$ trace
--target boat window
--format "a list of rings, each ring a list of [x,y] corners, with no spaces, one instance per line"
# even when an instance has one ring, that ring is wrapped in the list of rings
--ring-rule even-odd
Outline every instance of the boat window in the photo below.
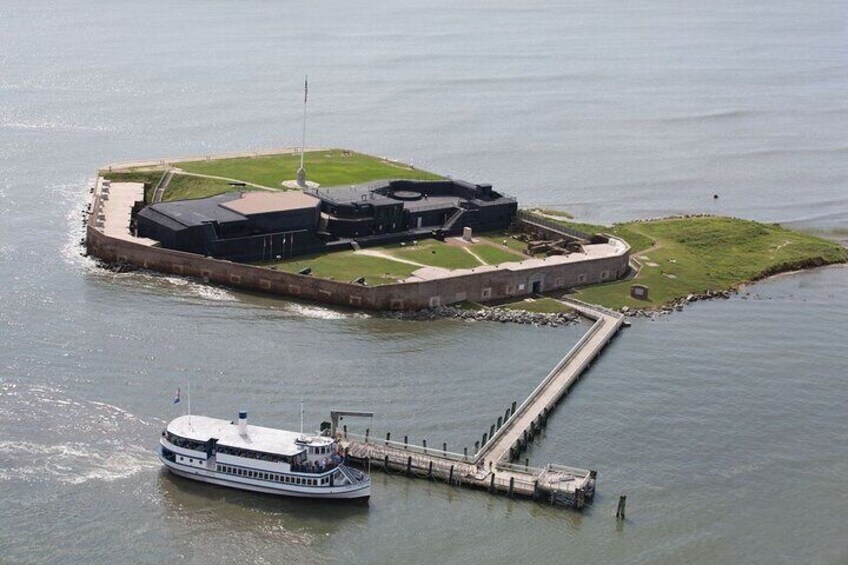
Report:
[[[180,437],[170,432],[166,432],[165,439],[172,444],[178,447],[195,451],[206,451],[207,447],[207,442],[201,442]]]
[[[276,463],[291,463],[291,457],[283,455],[272,454],[259,452],[245,449],[222,445],[217,445],[217,453],[223,454]]]

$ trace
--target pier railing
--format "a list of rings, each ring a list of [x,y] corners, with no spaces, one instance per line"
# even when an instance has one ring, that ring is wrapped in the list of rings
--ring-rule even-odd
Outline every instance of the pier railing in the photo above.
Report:
[[[578,353],[582,348],[599,330],[604,323],[604,319],[599,319],[592,326],[557,364],[513,413],[510,417],[480,449],[476,455],[478,459],[506,432],[538,397],[558,374]]]
[[[429,446],[425,447],[409,443],[399,442],[392,440],[387,440],[349,432],[339,432],[342,438],[357,442],[360,444],[372,446],[375,448],[386,447],[394,450],[407,452],[411,455],[420,455],[429,458],[439,458],[454,462],[471,464],[474,456],[448,451],[435,446]]]

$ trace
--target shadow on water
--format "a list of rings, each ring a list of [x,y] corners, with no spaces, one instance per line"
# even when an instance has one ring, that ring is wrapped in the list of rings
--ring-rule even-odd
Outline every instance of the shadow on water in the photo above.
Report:
[[[358,518],[365,519],[370,509],[367,502],[338,500],[320,500],[282,496],[240,490],[196,481],[175,475],[162,468],[157,478],[158,486],[163,498],[164,506],[169,514],[185,516],[195,513],[202,515],[213,509],[217,519],[229,522],[228,529],[252,529],[257,518],[277,516],[285,521],[290,518],[292,527],[301,528],[310,524],[320,525],[323,531],[336,522],[342,524]]]

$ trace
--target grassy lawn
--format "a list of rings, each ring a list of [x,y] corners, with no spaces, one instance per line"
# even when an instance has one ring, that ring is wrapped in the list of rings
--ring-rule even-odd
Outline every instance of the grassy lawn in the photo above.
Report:
[[[345,156],[342,150],[334,150],[307,152],[305,156],[305,166],[308,179],[318,183],[325,187],[356,184],[383,179],[392,179],[435,180],[443,178],[427,171],[415,169],[407,165],[392,162],[372,156],[352,152]],[[301,156],[293,154],[283,154],[257,157],[247,157],[179,163],[174,166],[188,172],[236,179],[278,189],[283,181],[295,179]]]
[[[163,194],[163,201],[170,201],[190,199],[204,198],[236,190],[234,187],[228,185],[228,181],[216,179],[212,179],[175,174]],[[245,190],[259,190],[247,186]]]
[[[402,247],[396,246],[390,246],[381,250],[396,257],[426,265],[451,269],[458,269],[473,268],[481,266],[477,259],[461,248],[450,246],[442,242],[430,239],[431,240],[420,240],[418,245]]]
[[[273,266],[282,271],[295,273],[306,267],[312,268],[312,276],[338,281],[349,282],[360,277],[365,277],[367,284],[373,286],[393,283],[408,276],[419,267],[386,259],[356,254],[352,251],[339,251],[322,255],[306,256],[282,261],[260,264],[265,267]]]
[[[538,211],[549,216],[556,216],[565,219],[573,219],[574,217],[572,214],[566,211],[551,209],[541,208],[543,209],[538,209]]]
[[[527,247],[526,243],[513,238],[507,233],[502,233],[489,232],[487,233],[473,236],[476,238],[484,239],[495,244],[500,248],[504,247],[503,242],[506,241],[506,247],[522,255],[523,255]]]
[[[501,308],[520,310],[537,313],[563,313],[572,312],[571,308],[561,302],[551,298],[545,297],[545,298],[522,300],[501,305]]]
[[[603,230],[621,237],[632,245],[633,254],[644,265],[635,279],[582,288],[578,293],[579,299],[611,307],[656,307],[685,296],[712,290],[726,290],[771,274],[801,268],[810,264],[824,264],[845,261],[848,257],[848,251],[837,244],[809,235],[788,230],[776,225],[724,217],[699,217],[647,221],[621,224]],[[629,296],[630,286],[636,283],[649,287],[649,300],[635,300]]]
[[[309,256],[268,263],[260,263],[265,267],[273,267],[286,272],[297,272],[306,267],[310,267],[315,277],[348,282],[360,277],[365,277],[368,284],[374,286],[393,283],[408,277],[420,267],[412,264],[404,263],[388,258],[359,254],[348,250],[319,255]],[[428,266],[442,267],[448,269],[460,269],[480,267],[481,263],[463,248],[452,246],[436,240],[429,239],[420,241],[417,246],[390,245],[370,248],[367,250],[380,252],[390,256]],[[505,250],[495,248],[487,244],[477,244],[479,248],[475,247],[475,252],[482,252],[483,256],[494,264],[498,262],[521,260],[522,257]]]
[[[478,243],[468,246],[470,250],[485,261],[488,265],[494,265],[506,262],[512,262],[521,261],[529,257],[510,250],[509,248],[505,248],[501,245],[494,246],[487,243]]]

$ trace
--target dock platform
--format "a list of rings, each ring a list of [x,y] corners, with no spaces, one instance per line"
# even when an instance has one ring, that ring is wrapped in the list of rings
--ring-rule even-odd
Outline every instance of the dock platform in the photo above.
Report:
[[[622,327],[624,316],[616,312],[570,299],[561,299],[565,304],[595,323],[519,406],[514,403],[482,437],[475,454],[448,452],[444,443],[442,449],[393,441],[388,433],[385,440],[372,437],[368,431],[365,436],[348,433],[346,427],[342,430],[333,429],[351,462],[367,469],[379,469],[390,473],[442,481],[452,485],[481,489],[514,497],[530,498],[542,502],[581,509],[591,501],[595,493],[596,471],[551,464],[542,467],[532,467],[513,463],[545,425],[549,414]]]

